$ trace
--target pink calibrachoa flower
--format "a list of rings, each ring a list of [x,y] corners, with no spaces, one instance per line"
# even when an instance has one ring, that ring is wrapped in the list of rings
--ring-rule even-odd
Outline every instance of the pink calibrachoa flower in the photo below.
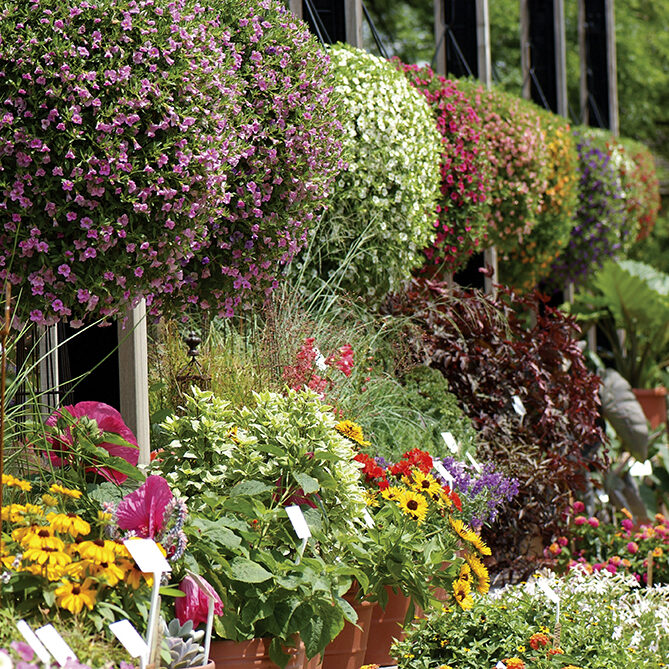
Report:
[[[156,475],[151,475],[146,480],[137,490],[124,497],[116,509],[117,524],[120,529],[134,532],[135,536],[154,539],[161,531],[164,525],[167,507],[172,502],[173,496],[168,483],[163,477]]]
[[[591,527],[595,528],[599,527],[600,523],[598,519],[594,517],[590,517],[587,522]]]
[[[77,429],[82,428],[88,432],[92,429],[120,436],[129,444],[126,446],[105,442],[103,433],[101,442],[96,444],[108,451],[110,455],[121,458],[133,465],[137,465],[139,453],[136,437],[124,422],[120,413],[114,408],[102,402],[90,401],[84,401],[73,405],[64,406],[52,414],[45,422],[47,426],[54,426],[65,423],[64,431],[59,434],[47,437],[52,446],[59,451],[60,455],[50,454],[51,459],[54,465],[59,466],[68,461],[68,452],[72,450]],[[120,483],[126,481],[127,475],[107,467],[92,465],[86,468],[86,472],[96,472],[109,481]]]
[[[203,590],[189,574],[183,580],[179,586],[180,590],[185,593],[185,597],[177,597],[175,606],[177,618],[182,626],[190,619],[195,629],[200,623],[207,621],[209,604],[208,599],[208,594],[214,597],[214,615],[223,615],[223,604],[220,597],[209,583],[202,579],[201,580],[207,590]]]
[[[574,520],[574,524],[578,526],[580,526],[585,524],[589,521],[583,516],[577,516]]]
[[[639,551],[639,547],[637,543],[632,541],[627,544],[627,549],[631,554],[635,554]]]
[[[585,504],[581,501],[575,501],[573,505],[573,511],[576,513],[581,513],[586,510],[585,509]]]

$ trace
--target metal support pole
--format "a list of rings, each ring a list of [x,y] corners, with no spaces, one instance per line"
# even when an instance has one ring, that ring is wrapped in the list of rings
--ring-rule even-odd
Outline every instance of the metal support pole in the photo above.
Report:
[[[556,80],[557,96],[557,113],[566,118],[569,116],[568,109],[567,77],[566,54],[566,40],[564,10],[564,0],[554,0],[555,51]]]
[[[346,33],[346,42],[352,46],[359,48],[363,48],[363,36],[362,29],[363,23],[362,0],[345,0],[345,7]]]
[[[488,6],[488,0],[476,0],[477,45],[478,47],[478,74],[479,78],[486,88],[490,88],[492,81],[491,46],[490,43],[490,24]]]
[[[617,85],[617,61],[615,34],[614,0],[605,0],[606,22],[607,48],[608,88],[610,130],[614,136],[619,136],[618,94]]]
[[[585,6],[585,0],[578,0],[578,35],[580,62],[580,102],[581,124],[585,125],[589,125],[588,86],[587,81],[587,54],[586,31]]]
[[[148,390],[148,345],[146,319],[146,306],[143,300],[140,304],[127,312],[124,326],[120,319],[118,325],[120,395],[121,413],[125,421],[137,438],[139,449],[139,464],[148,464],[150,460],[150,428]]]
[[[289,0],[289,4],[288,6],[290,11],[294,14],[296,18],[301,19],[303,18],[303,0]]]

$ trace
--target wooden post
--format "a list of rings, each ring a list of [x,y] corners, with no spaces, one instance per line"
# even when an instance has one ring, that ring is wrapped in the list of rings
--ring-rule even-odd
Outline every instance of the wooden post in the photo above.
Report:
[[[150,463],[150,427],[148,393],[148,348],[145,301],[141,301],[140,305],[127,311],[125,325],[120,319],[118,324],[120,395],[121,413],[125,421],[137,438],[139,449],[139,465],[145,465]]]
[[[478,46],[478,77],[487,88],[491,88],[492,80],[491,48],[490,43],[490,26],[488,6],[488,0],[476,0],[477,48]]]
[[[573,304],[575,297],[575,286],[573,282],[568,282],[565,286],[563,290],[564,297],[564,301]]]
[[[39,338],[38,353],[39,357],[38,370],[40,401],[40,411],[46,419],[58,406],[60,397],[60,379],[58,355],[59,340],[57,325],[44,327],[39,327],[36,334]]]
[[[444,28],[446,23],[445,8],[445,0],[434,0],[434,26],[435,44],[437,48],[435,56],[435,71],[439,74],[446,75],[446,36],[444,33]]]
[[[301,19],[303,18],[303,0],[289,0],[289,10],[294,14],[296,18]]]
[[[352,46],[359,48],[363,48],[363,38],[362,29],[363,23],[362,0],[345,0],[346,39],[346,42]]]

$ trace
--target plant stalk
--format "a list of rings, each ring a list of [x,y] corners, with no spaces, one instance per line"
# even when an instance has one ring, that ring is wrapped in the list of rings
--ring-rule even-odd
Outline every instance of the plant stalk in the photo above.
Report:
[[[6,372],[6,345],[10,330],[11,319],[10,315],[11,299],[11,284],[8,280],[5,284],[5,314],[3,327],[0,331],[0,344],[1,348],[0,371],[0,554],[2,551],[2,542],[3,528],[2,517],[4,486],[3,482],[4,468],[4,444],[5,410]],[[2,590],[3,582],[0,578],[0,604],[2,600]]]

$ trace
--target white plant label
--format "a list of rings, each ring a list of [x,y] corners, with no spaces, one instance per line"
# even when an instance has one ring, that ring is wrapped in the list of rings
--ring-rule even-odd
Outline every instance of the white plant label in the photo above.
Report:
[[[552,602],[557,604],[559,602],[559,598],[556,592],[546,583],[542,580],[538,580],[537,583],[538,587],[542,590],[548,599]]]
[[[518,414],[521,418],[525,416],[527,412],[525,407],[520,397],[516,395],[512,395],[512,403],[514,411]]]
[[[433,467],[440,475],[445,481],[447,485],[451,488],[453,487],[453,478],[451,474],[445,467],[441,461],[437,460],[433,460]]]
[[[495,669],[506,669],[506,665],[501,661],[500,661],[495,665]]]
[[[77,661],[76,655],[51,624],[48,624],[38,629],[34,632],[40,640],[51,654],[55,658],[59,665],[64,666],[69,659]]]
[[[447,431],[441,433],[441,435],[445,443],[445,444],[452,453],[457,454],[459,453],[459,447],[457,442],[451,432]]]
[[[643,463],[636,461],[632,464],[629,471],[632,476],[637,478],[641,478],[652,475],[653,471],[652,465],[650,461],[647,460]]]
[[[368,510],[365,508],[363,511],[363,518],[366,524],[370,529],[374,527],[375,525],[374,519],[372,517]]]
[[[149,647],[134,627],[128,620],[126,619],[110,624],[109,628],[115,636],[124,647],[131,657],[137,658],[141,657],[148,661]]]
[[[307,523],[303,513],[300,507],[296,505],[286,506],[285,510],[290,520],[296,534],[299,539],[305,540],[311,537],[311,534]]]
[[[154,574],[168,572],[172,570],[168,562],[161,552],[156,543],[152,539],[134,538],[124,540],[124,544],[139,567],[140,571]]]
[[[46,665],[50,665],[51,658],[50,654],[39,639],[34,632],[26,622],[27,621],[21,619],[17,622],[16,626],[19,631],[25,640],[39,658],[42,663]]]
[[[480,465],[469,452],[468,453],[467,451],[466,456],[474,467],[478,473],[482,473],[482,469]]]

